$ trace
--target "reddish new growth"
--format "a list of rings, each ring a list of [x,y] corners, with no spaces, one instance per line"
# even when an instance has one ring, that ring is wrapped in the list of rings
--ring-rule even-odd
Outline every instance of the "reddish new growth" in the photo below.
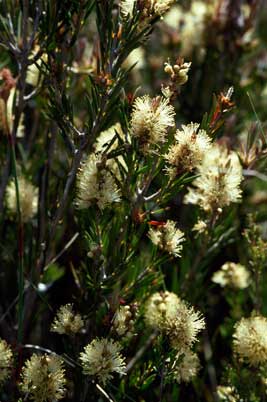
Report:
[[[233,108],[235,105],[235,103],[231,101],[231,99],[233,92],[233,87],[230,87],[226,94],[220,93],[217,97],[215,110],[214,110],[210,123],[210,129],[214,132],[223,124],[222,115],[226,112]]]
[[[16,86],[16,79],[13,78],[11,71],[7,68],[3,68],[0,72],[0,78],[1,78],[3,82],[0,88],[0,96],[6,103],[9,96],[11,89]]]

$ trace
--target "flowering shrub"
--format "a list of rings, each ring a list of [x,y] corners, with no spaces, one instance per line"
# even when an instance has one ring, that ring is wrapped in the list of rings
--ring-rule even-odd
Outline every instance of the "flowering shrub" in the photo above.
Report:
[[[265,116],[267,94],[266,5],[259,0],[192,0],[188,1],[162,0],[2,0],[0,4],[0,204],[0,401],[69,402],[222,401],[262,402],[267,398],[267,311],[266,307],[267,213],[266,161],[267,143]]]

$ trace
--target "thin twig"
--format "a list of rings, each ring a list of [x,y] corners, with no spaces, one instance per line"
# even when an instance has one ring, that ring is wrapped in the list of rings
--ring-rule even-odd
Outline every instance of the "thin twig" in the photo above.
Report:
[[[145,197],[144,196],[144,201],[146,202],[150,202],[159,196],[162,190],[163,189],[159,189],[159,190],[152,194],[152,195]]]
[[[25,345],[21,345],[21,347],[30,349],[34,349],[38,351],[47,353],[53,355],[57,355],[57,353],[47,348],[42,347],[38,345],[28,344],[23,344]]]
[[[11,150],[11,160],[15,185],[16,199],[16,205],[18,221],[18,293],[19,291],[18,298],[18,340],[19,344],[22,340],[23,334],[23,326],[24,304],[24,237],[23,233],[24,229],[22,218],[20,203],[20,195],[18,178],[16,157],[15,148],[14,142],[9,132],[8,134],[9,142]]]
[[[158,332],[156,331],[152,333],[142,347],[138,350],[136,354],[129,362],[126,367],[126,368],[125,372],[128,373],[134,366],[137,362],[143,355],[153,342],[156,338],[158,336]]]
[[[163,366],[161,370],[160,377],[160,391],[159,402],[162,402],[164,393],[164,384],[165,386],[164,382],[166,371],[165,363],[163,363]]]
[[[212,361],[212,351],[211,344],[209,338],[208,332],[209,331],[205,330],[204,335],[204,348],[203,346],[205,360],[207,364],[207,369],[213,394],[214,394],[214,402],[218,402],[218,397],[216,392],[217,386],[217,379],[215,367]]]
[[[56,234],[57,226],[59,222],[62,218],[67,202],[70,190],[74,181],[84,153],[85,149],[90,153],[94,142],[99,131],[102,116],[105,114],[108,106],[109,95],[105,94],[101,101],[101,105],[95,120],[93,123],[93,127],[89,138],[84,141],[84,134],[79,132],[80,140],[80,145],[78,149],[77,148],[72,162],[72,166],[68,176],[60,203],[53,221],[52,227],[50,231],[50,240],[52,240]]]
[[[44,268],[45,271],[49,266],[50,265],[56,262],[66,251],[74,242],[78,237],[79,236],[79,232],[76,232],[73,237],[68,241],[64,247],[55,257],[50,260]]]
[[[19,346],[23,348],[38,350],[37,351],[49,354],[50,355],[57,356],[59,357],[67,363],[70,367],[75,368],[76,366],[77,365],[73,363],[71,358],[70,358],[64,354],[65,355],[59,355],[55,352],[50,349],[42,347],[38,345],[29,344],[26,344]]]
[[[265,175],[255,170],[249,169],[243,169],[243,175],[248,177],[250,176],[255,177],[265,182],[267,182],[267,175]]]
[[[10,171],[10,167],[11,157],[10,148],[8,147],[7,151],[6,162],[2,170],[2,179],[0,189],[0,216],[1,216],[3,209],[5,192],[9,177]]]
[[[52,226],[50,233],[50,239],[53,239],[55,235],[57,228],[57,226],[63,215],[67,202],[70,190],[74,181],[83,155],[83,150],[81,146],[79,149],[77,149],[73,159],[72,166],[72,167],[68,175],[63,194],[61,199],[60,204],[53,221]]]
[[[40,181],[40,187],[38,207],[38,236],[37,238],[38,250],[40,253],[40,257],[39,262],[36,267],[37,275],[40,275],[42,268],[44,264],[45,256],[45,239],[47,228],[47,223],[48,219],[47,212],[48,209],[47,204],[47,197],[48,199],[47,191],[49,187],[49,179],[52,161],[54,150],[55,142],[57,131],[54,124],[52,124],[51,129],[51,135],[47,132],[47,142],[46,146],[47,152],[47,157],[43,166]]]
[[[262,139],[266,146],[267,142],[266,137],[263,129],[262,124],[259,118],[254,105],[252,98],[249,93],[248,91],[247,94],[247,95],[249,99],[251,106],[255,116],[261,132],[261,137]]]
[[[110,397],[102,387],[98,384],[96,384],[96,388],[104,395],[109,402],[116,402],[110,398]]]
[[[18,294],[10,304],[6,310],[2,315],[0,318],[0,323],[5,320],[5,319],[11,310],[16,304],[18,301]]]

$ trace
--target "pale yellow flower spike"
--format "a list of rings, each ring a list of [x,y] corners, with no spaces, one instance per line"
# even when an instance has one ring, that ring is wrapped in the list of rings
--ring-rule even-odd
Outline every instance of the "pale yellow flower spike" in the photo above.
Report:
[[[189,190],[184,199],[185,204],[195,204],[200,206],[200,208],[209,213],[215,212],[216,213],[221,212],[224,207],[228,206],[232,203],[240,202],[242,193],[240,186],[242,179],[242,168],[236,153],[220,146],[215,143],[204,156],[202,162],[198,167],[197,172],[199,175],[192,183],[193,187],[190,187]]]
[[[174,349],[181,352],[185,352],[198,340],[197,335],[198,337],[199,332],[205,328],[205,322],[203,317],[200,312],[194,310],[194,308],[190,306],[187,306],[185,302],[181,302],[177,310],[176,316],[174,320],[167,320],[166,323],[167,333],[170,339],[171,344]]]
[[[165,159],[169,166],[166,169],[171,178],[175,178],[179,174],[186,172],[189,172],[196,168],[201,162],[205,154],[211,147],[211,140],[204,130],[199,130],[199,124],[191,123],[187,125],[182,125],[182,129],[176,131],[175,138],[175,143],[170,147],[168,152],[165,156]]]
[[[129,338],[133,336],[136,317],[138,313],[138,309],[136,304],[132,304],[134,305],[130,305],[120,306],[116,312],[114,316],[112,327],[120,337],[125,337]]]
[[[5,340],[0,339],[0,386],[5,383],[8,379],[10,377],[12,368],[13,360],[13,355],[12,351],[10,347]]]
[[[177,229],[174,221],[167,220],[166,225],[155,228],[150,228],[148,234],[148,235],[152,242],[154,244],[161,249],[177,257],[181,257],[181,252],[183,247],[181,243],[185,241],[184,234],[181,230]]]
[[[224,386],[220,385],[218,386],[217,387],[217,395],[219,399],[219,401],[230,402],[241,402],[241,400],[234,387],[230,386]]]
[[[194,353],[190,350],[187,350],[182,353],[178,352],[176,356],[176,358],[178,361],[176,366],[174,369],[173,378],[179,383],[184,382],[188,383],[189,382],[197,375],[200,368],[200,362],[198,357],[196,353]],[[180,360],[181,358],[182,356],[182,360]]]
[[[151,327],[156,328],[163,331],[166,327],[166,321],[167,319],[171,321],[176,317],[177,311],[181,301],[177,295],[171,292],[166,291],[164,292],[158,292],[152,295],[148,300],[145,306],[145,318],[146,324]]]
[[[56,332],[60,334],[64,334],[71,335],[76,334],[80,332],[84,325],[84,323],[82,319],[80,314],[75,314],[73,310],[73,306],[70,304],[66,304],[68,305],[61,306],[57,313],[55,318],[52,324],[51,329],[52,332]]]
[[[235,331],[233,337],[234,352],[238,356],[241,361],[246,361],[252,366],[257,366],[267,363],[267,318],[259,315],[246,318],[242,318],[235,326]]]
[[[168,11],[170,7],[174,2],[176,0],[145,0],[139,10],[142,14],[142,18],[144,21],[144,18],[148,24],[149,22],[150,18],[156,15],[161,16]],[[134,7],[137,2],[136,0],[121,0],[120,5],[122,17],[127,18],[128,16],[131,18],[133,17],[133,13]]]
[[[85,350],[80,354],[80,358],[83,369],[83,373],[86,375],[91,375],[96,377],[99,382],[105,385],[109,381],[113,378],[113,373],[126,374],[125,369],[126,365],[124,359],[120,353],[121,347],[118,342],[113,341],[112,339],[108,340],[108,339],[103,338],[101,339],[95,339],[83,349]]]
[[[212,281],[217,284],[218,284],[222,287],[229,286],[233,288],[240,289],[244,289],[248,287],[250,283],[250,275],[248,270],[243,265],[231,262],[226,262],[220,269],[220,270],[215,272],[212,277]]]
[[[173,106],[169,104],[168,100],[161,97],[151,98],[147,95],[137,98],[136,99],[133,105],[133,110],[131,116],[131,132],[133,136],[138,138],[141,146],[145,152],[149,149],[151,145],[159,145],[165,141],[167,136],[167,129],[174,126],[175,122],[174,118],[175,114]]]
[[[34,186],[27,180],[21,175],[18,179],[19,192],[20,208],[22,220],[25,223],[29,221],[37,214],[38,202],[38,188]],[[6,192],[6,200],[7,208],[12,216],[17,216],[17,204],[15,183],[13,179],[7,187]]]
[[[21,379],[21,388],[24,393],[29,395],[30,398],[35,402],[46,402],[57,401],[64,398],[66,390],[65,386],[66,384],[65,372],[62,361],[58,356],[52,355],[46,355],[40,356],[34,353],[31,358],[27,360],[22,370]]]
[[[112,175],[103,164],[101,155],[92,154],[88,158],[81,166],[80,170],[77,176],[77,189],[76,206],[80,209],[89,208],[92,204],[96,203],[101,211],[112,204],[120,201],[120,191]]]
[[[124,18],[126,18],[128,15],[131,19],[133,15],[133,11],[136,1],[137,0],[121,0],[120,5],[121,13]]]
[[[184,353],[198,340],[197,336],[200,331],[205,328],[205,320],[199,312],[195,311],[193,307],[189,306],[175,294],[171,292],[166,291],[164,292],[157,292],[149,298],[145,306],[145,320],[147,325],[164,333],[168,336],[172,347],[180,353]]]

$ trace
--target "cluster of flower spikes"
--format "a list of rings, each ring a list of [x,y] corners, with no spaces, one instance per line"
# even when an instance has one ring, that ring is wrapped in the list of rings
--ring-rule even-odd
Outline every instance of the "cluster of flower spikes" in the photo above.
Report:
[[[99,383],[104,384],[113,378],[114,373],[125,374],[125,360],[121,353],[121,345],[112,339],[102,338],[94,338],[89,344],[85,346],[84,350],[80,355],[80,359],[84,375],[90,376],[96,379]],[[58,310],[51,326],[51,331],[63,335],[73,336],[78,334],[84,326],[84,321],[80,314],[74,312],[73,304],[62,305]],[[130,336],[130,331],[133,327],[135,316],[137,312],[137,307],[132,309],[128,306],[123,306],[123,308],[119,309],[115,315],[114,326],[119,336]]]
[[[198,340],[197,336],[201,330],[205,328],[205,323],[202,315],[194,310],[194,308],[188,305],[175,294],[171,292],[165,291],[153,294],[148,300],[145,307],[145,320],[148,326],[166,335],[172,348],[174,349],[176,354],[174,363],[172,367],[173,374],[173,378],[179,382],[183,381],[188,382],[196,375],[200,367],[199,360],[196,354],[191,350],[193,345]]]

